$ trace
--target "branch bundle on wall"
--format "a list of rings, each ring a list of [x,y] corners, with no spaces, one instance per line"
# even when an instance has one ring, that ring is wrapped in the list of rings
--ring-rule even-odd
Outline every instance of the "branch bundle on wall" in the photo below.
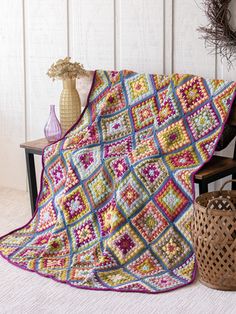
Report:
[[[217,48],[217,52],[228,61],[229,66],[232,65],[232,61],[236,58],[236,31],[232,29],[232,26],[230,25],[231,17],[231,13],[229,7],[231,0],[206,0],[202,2],[205,6],[205,11],[209,21],[208,25],[204,27],[199,27],[198,29],[202,34],[202,38],[204,38],[207,46],[212,47],[215,52],[215,48]]]

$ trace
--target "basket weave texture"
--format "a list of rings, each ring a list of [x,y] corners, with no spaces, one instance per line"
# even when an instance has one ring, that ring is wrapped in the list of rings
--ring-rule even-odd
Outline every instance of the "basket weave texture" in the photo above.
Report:
[[[199,272],[201,282],[209,287],[222,290],[236,290],[236,208],[236,190],[232,191],[223,191],[224,186],[228,183],[236,180],[231,180],[225,182],[220,191],[205,193],[197,197],[194,204],[194,211],[192,227],[192,235]]]

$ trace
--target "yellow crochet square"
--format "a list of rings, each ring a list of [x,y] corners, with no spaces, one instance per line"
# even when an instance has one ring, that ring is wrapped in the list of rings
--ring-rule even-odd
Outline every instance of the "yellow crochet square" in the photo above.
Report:
[[[99,278],[108,285],[112,287],[115,287],[129,282],[136,279],[134,276],[132,276],[123,270],[121,269],[116,269],[118,270],[113,270],[109,271],[101,272],[98,273]]]
[[[163,153],[170,152],[171,152],[191,143],[190,137],[189,137],[183,120],[182,119],[172,124],[168,127],[158,133],[157,132],[157,137],[163,152]]]

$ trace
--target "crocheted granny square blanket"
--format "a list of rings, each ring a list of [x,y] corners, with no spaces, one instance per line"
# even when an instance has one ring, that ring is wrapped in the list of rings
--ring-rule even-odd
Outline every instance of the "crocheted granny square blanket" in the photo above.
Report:
[[[32,220],[24,226],[0,238],[0,251],[2,256],[12,263],[22,268],[79,288],[154,293],[168,291],[187,285],[194,280],[196,268],[195,258],[190,233],[190,225],[193,208],[194,189],[193,178],[196,171],[211,158],[229,113],[235,94],[236,83],[219,80],[206,80],[198,76],[173,74],[169,76],[140,74],[129,71],[95,71],[93,82],[86,107],[78,121],[63,139],[47,147],[43,154],[43,169],[36,213]]]

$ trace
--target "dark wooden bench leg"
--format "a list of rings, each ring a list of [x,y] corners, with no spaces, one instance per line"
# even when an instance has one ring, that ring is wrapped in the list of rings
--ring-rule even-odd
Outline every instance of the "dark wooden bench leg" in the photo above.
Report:
[[[232,182],[232,190],[236,190],[236,182]],[[236,174],[233,174],[232,177],[232,179],[236,180]]]
[[[36,174],[35,167],[34,154],[29,151],[26,148],[25,152],[27,169],[28,182],[29,188],[30,197],[31,209],[32,215],[34,214],[36,205],[37,193],[37,187]]]
[[[204,182],[204,181],[200,182],[199,183],[199,194],[207,193],[208,191],[208,183]]]

